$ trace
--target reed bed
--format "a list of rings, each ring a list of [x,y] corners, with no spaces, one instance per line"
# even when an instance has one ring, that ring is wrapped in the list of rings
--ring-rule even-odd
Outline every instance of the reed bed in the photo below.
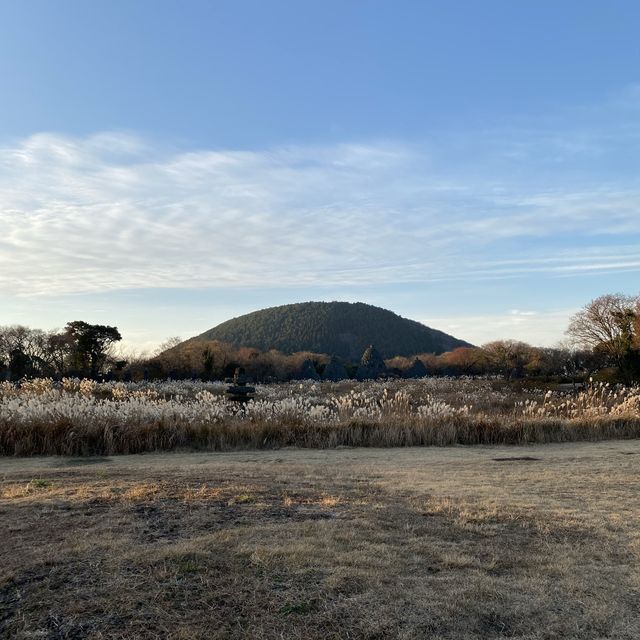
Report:
[[[176,381],[133,383],[98,383],[89,380],[65,379],[59,384],[47,379],[0,384],[0,456],[55,455],[108,455],[188,448],[225,451],[293,446],[308,448],[426,446],[541,443],[640,437],[640,388],[593,384],[575,393],[536,389],[519,393],[503,383],[489,380],[429,378],[413,380],[326,383],[304,382],[257,386],[255,398],[242,407],[225,398],[225,384],[194,381]]]

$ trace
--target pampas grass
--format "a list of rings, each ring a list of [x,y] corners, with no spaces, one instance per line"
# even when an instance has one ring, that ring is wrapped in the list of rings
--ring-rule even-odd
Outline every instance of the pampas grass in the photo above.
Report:
[[[640,389],[636,387],[614,387],[600,382],[574,394],[539,390],[520,393],[490,380],[432,378],[412,381],[317,383],[305,382],[258,386],[255,398],[243,407],[226,399],[223,384],[188,381],[149,383],[96,383],[89,380],[67,379],[58,384],[46,379],[0,384],[0,455],[108,455],[183,448],[215,450],[274,448],[289,446],[320,448],[343,446],[383,447],[466,444],[519,444],[640,437]]]

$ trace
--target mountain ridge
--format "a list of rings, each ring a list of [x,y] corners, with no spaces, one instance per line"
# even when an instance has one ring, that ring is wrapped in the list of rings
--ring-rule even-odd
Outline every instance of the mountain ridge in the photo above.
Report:
[[[416,355],[420,353],[440,353],[472,344],[413,320],[407,319],[386,309],[360,302],[329,302],[311,301],[264,308],[228,320],[188,340],[186,342],[216,340],[240,347],[251,347],[266,351],[273,349],[289,354],[305,351],[328,354],[348,360],[358,360],[366,348],[373,343],[384,358]]]

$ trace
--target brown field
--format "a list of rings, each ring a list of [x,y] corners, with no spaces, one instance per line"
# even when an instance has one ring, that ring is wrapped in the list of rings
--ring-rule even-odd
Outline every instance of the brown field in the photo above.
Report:
[[[281,639],[485,638],[556,639],[640,638],[640,440],[510,447],[297,450],[214,453],[170,453],[104,458],[0,458],[0,637],[15,639],[211,639],[222,638]]]

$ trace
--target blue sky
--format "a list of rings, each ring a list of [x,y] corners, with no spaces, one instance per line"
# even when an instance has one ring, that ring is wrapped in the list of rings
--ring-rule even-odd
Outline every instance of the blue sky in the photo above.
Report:
[[[383,306],[476,343],[504,337],[551,345],[563,339],[568,317],[591,298],[606,292],[638,293],[640,265],[640,5],[635,2],[471,2],[328,2],[68,1],[0,0],[0,324],[20,323],[53,329],[75,319],[118,325],[130,346],[150,348],[170,335],[191,336],[226,319],[261,307],[306,300],[360,300]]]

